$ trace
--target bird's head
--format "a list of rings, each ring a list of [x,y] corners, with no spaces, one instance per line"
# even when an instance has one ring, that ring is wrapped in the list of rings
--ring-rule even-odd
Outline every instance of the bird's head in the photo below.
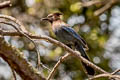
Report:
[[[43,21],[44,20],[48,21],[52,23],[54,21],[60,20],[60,15],[62,15],[62,13],[52,13],[53,14],[49,14],[47,17],[40,19]]]

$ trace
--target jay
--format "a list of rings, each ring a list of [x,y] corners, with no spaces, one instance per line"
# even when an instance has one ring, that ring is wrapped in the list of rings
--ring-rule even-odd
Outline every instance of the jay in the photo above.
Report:
[[[55,34],[57,39],[61,42],[68,46],[69,47],[73,49],[75,49],[81,53],[81,56],[90,61],[90,60],[85,50],[86,49],[88,49],[88,47],[84,39],[78,34],[70,27],[69,26],[69,25],[62,21],[60,17],[62,14],[60,13],[52,13],[54,14],[49,14],[46,18],[42,18],[41,20],[45,20],[50,22],[52,26],[52,29]],[[86,64],[83,62],[82,63],[82,64],[84,67],[88,75],[94,75],[95,74],[95,70],[90,66]]]

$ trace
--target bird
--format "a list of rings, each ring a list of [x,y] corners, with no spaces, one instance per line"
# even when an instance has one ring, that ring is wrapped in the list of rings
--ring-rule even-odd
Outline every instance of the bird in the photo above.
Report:
[[[50,22],[52,26],[51,25],[52,29],[52,30],[56,36],[57,40],[63,43],[69,47],[69,48],[74,49],[75,49],[81,53],[81,56],[90,61],[90,60],[86,52],[87,49],[88,51],[88,47],[86,41],[76,32],[75,31],[75,30],[68,25],[68,24],[63,21],[62,22],[61,15],[63,15],[62,13],[58,12],[54,13],[49,14],[47,17],[41,19],[41,21],[46,21]],[[86,64],[82,61],[81,60],[83,67],[84,67],[87,74],[93,76],[95,74],[95,70],[90,66]]]

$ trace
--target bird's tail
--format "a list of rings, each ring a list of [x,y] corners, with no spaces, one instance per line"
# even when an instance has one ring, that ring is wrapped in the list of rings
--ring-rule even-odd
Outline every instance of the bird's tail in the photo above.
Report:
[[[82,46],[78,44],[76,44],[76,48],[81,54],[81,56],[90,61],[90,60]],[[95,74],[95,70],[90,66],[86,64],[83,62],[82,63],[82,64],[86,70],[88,75],[94,75]]]

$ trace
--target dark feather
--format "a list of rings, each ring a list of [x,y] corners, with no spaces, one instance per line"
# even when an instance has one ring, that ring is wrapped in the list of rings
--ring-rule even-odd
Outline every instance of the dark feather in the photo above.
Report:
[[[66,27],[62,26],[61,28],[65,31],[69,33],[68,34],[75,38],[75,39],[79,41],[84,48],[88,48],[87,45],[87,44],[84,39],[71,28],[70,27]]]

